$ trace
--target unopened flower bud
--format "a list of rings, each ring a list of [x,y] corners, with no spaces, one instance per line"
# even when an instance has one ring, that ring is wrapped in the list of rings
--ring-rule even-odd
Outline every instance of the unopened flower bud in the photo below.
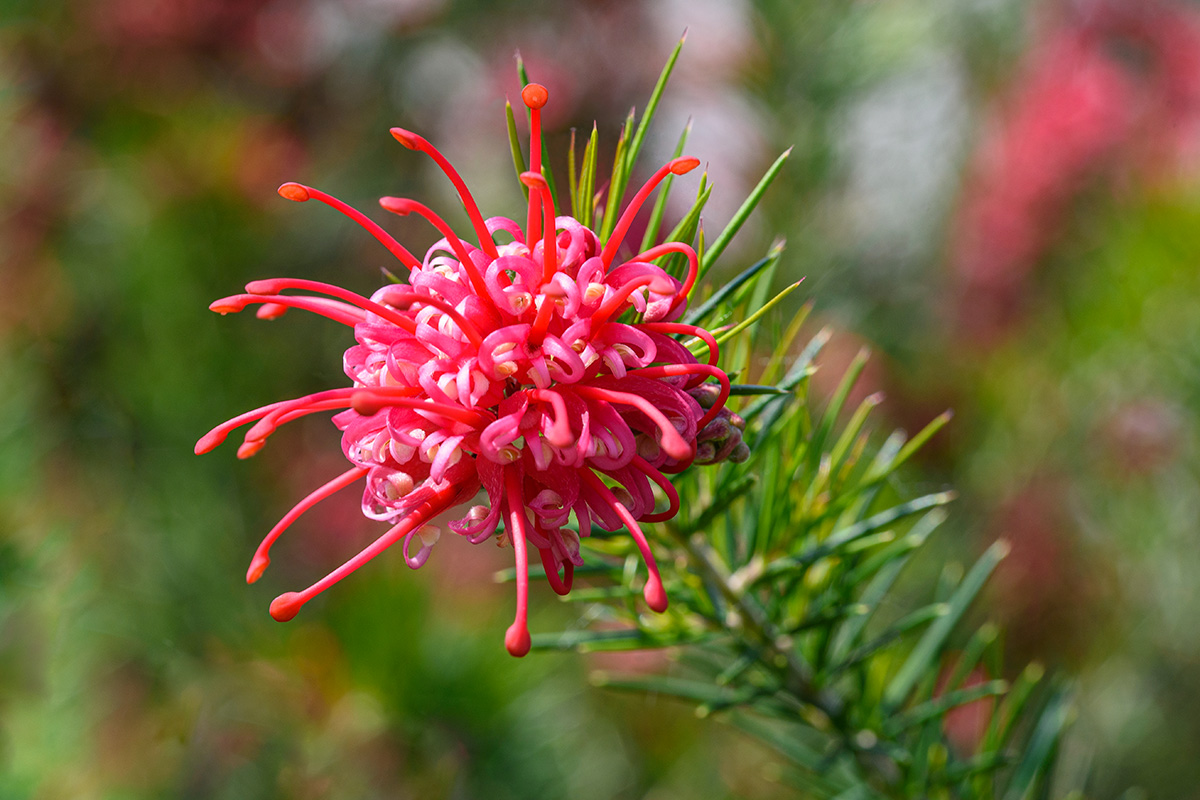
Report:
[[[717,444],[717,451],[715,456],[715,460],[720,461],[726,460],[737,446],[742,444],[741,432],[736,429],[731,427],[729,436]]]
[[[715,403],[720,393],[720,387],[714,384],[708,384],[706,383],[688,390],[688,394],[692,396],[699,404],[703,409],[710,409]]]
[[[697,434],[697,442],[706,442],[710,441],[717,442],[721,441],[729,437],[734,431],[728,421],[719,416],[710,422]]]

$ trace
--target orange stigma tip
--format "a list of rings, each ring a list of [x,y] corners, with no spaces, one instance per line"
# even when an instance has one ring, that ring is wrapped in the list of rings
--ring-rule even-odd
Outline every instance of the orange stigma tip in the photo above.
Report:
[[[668,607],[668,599],[664,588],[661,582],[657,577],[652,575],[645,588],[643,594],[648,606],[654,611],[658,613],[664,613]]]
[[[528,653],[531,647],[531,638],[527,628],[514,623],[507,631],[505,637],[505,644],[506,648],[511,655],[515,657],[523,657]]]
[[[240,459],[247,459],[255,455],[265,446],[266,440],[263,439],[244,442],[238,447],[237,456]]]
[[[391,135],[400,143],[408,149],[417,150],[419,142],[419,137],[411,132],[399,127],[394,127],[390,129]]]
[[[297,202],[303,202],[309,200],[311,196],[307,187],[297,183],[289,182],[281,185],[276,192],[282,197]]]
[[[302,606],[304,601],[299,593],[293,592],[288,592],[277,597],[270,605],[270,614],[275,621],[285,622],[294,618]]]
[[[209,306],[210,310],[221,314],[236,313],[241,311],[246,307],[244,303],[234,299],[228,298],[223,298],[212,302]]]
[[[253,558],[246,577],[247,583],[252,584],[258,581],[270,563],[270,559],[264,555],[257,555]]]
[[[695,157],[682,157],[673,160],[670,164],[670,170],[673,174],[680,175],[687,173],[699,166],[700,160]]]
[[[548,102],[548,90],[542,85],[535,83],[530,83],[523,88],[522,93],[522,99],[528,108],[533,109],[540,109]]]
[[[519,176],[522,183],[532,188],[544,186],[548,186],[546,179],[539,173],[531,171],[525,171]]]

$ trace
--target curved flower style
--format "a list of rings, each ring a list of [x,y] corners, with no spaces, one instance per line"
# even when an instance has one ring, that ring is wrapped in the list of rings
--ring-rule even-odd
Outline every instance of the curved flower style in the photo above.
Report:
[[[428,521],[485,490],[488,505],[475,505],[449,527],[475,544],[492,538],[503,520],[502,543],[512,542],[517,570],[516,618],[504,637],[507,649],[518,657],[530,650],[527,613],[529,547],[536,549],[551,587],[561,595],[570,591],[575,567],[582,564],[579,539],[595,524],[609,531],[627,527],[648,567],[644,598],[659,613],[669,605],[654,557],[638,523],[667,520],[678,512],[679,497],[663,473],[678,472],[692,463],[746,457],[738,418],[723,408],[731,389],[711,333],[679,321],[698,273],[697,253],[684,243],[664,243],[621,263],[616,257],[636,213],[661,179],[695,169],[697,158],[676,158],[657,171],[628,204],[606,244],[573,217],[555,215],[553,198],[541,173],[540,110],[549,96],[543,86],[530,83],[521,95],[531,111],[531,170],[520,177],[530,190],[526,227],[503,217],[484,219],[457,171],[423,137],[400,128],[390,131],[402,145],[430,155],[453,183],[468,213],[478,246],[461,239],[430,209],[414,200],[386,197],[379,202],[388,212],[421,215],[444,235],[420,261],[364,215],[321,191],[289,182],[278,193],[294,201],[318,200],[351,217],[389,249],[409,270],[409,283],[384,286],[369,299],[321,282],[287,279],[260,280],[210,306],[223,315],[257,303],[260,318],[274,318],[293,308],[308,310],[353,327],[356,343],[344,355],[344,368],[353,385],[256,408],[215,428],[196,443],[197,454],[216,448],[237,427],[254,421],[237,453],[242,458],[255,454],[279,425],[308,414],[332,410],[351,468],[305,497],[267,534],[253,558],[246,579],[254,583],[269,563],[269,549],[284,530],[317,502],[358,481],[364,482],[363,512],[393,526],[365,549],[306,590],[282,594],[269,607],[275,620],[289,620],[312,598],[396,543],[412,569],[424,564],[440,534]],[[690,268],[682,283],[652,262],[673,252],[686,256]],[[696,336],[707,345],[708,359],[700,363],[673,335]],[[654,485],[667,498],[668,508],[655,511]],[[618,321],[632,307],[642,322]]]

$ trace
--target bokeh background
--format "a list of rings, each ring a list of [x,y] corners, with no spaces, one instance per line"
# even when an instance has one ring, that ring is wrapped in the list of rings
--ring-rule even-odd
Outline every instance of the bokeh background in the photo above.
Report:
[[[718,230],[775,155],[794,146],[789,165],[723,263],[734,272],[778,234],[789,239],[779,282],[808,276],[801,293],[837,333],[824,365],[831,378],[864,342],[876,353],[861,391],[886,390],[890,423],[914,429],[947,407],[957,414],[909,480],[962,491],[938,555],[970,555],[1001,535],[1016,547],[991,587],[986,613],[1004,623],[1011,665],[1035,658],[1078,681],[1078,715],[1060,767],[1096,798],[1200,797],[1200,452],[1200,8],[1184,0],[524,0],[5,0],[0,18],[0,798],[663,798],[785,796],[769,753],[668,701],[589,689],[592,668],[671,670],[663,657],[506,656],[501,643],[513,600],[492,578],[508,552],[445,539],[419,573],[384,557],[283,626],[266,616],[271,597],[312,582],[371,535],[352,498],[324,505],[288,534],[263,582],[247,588],[241,578],[257,540],[303,493],[341,470],[336,430],[315,417],[278,436],[255,460],[237,462],[230,447],[196,458],[191,445],[208,427],[247,408],[340,383],[345,332],[295,313],[273,323],[210,314],[206,304],[259,276],[310,276],[369,293],[388,259],[375,242],[329,209],[285,203],[273,191],[285,179],[315,184],[369,211],[380,194],[417,196],[449,215],[457,201],[431,162],[396,145],[386,130],[396,124],[424,133],[457,164],[488,214],[517,212],[520,200],[504,134],[503,98],[516,97],[515,50],[552,94],[546,121],[559,165],[569,129],[597,121],[609,149],[628,108],[644,101],[674,41],[690,30],[644,163],[666,159],[689,116],[693,145],[716,185],[705,227]],[[570,625],[570,610],[538,589],[534,629]],[[436,237],[417,220],[387,223],[418,253]]]

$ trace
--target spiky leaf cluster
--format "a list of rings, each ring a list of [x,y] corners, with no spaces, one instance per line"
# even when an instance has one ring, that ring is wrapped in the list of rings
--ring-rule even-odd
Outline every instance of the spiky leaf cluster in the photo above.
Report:
[[[748,461],[688,472],[674,479],[683,510],[675,519],[652,528],[672,606],[666,615],[649,615],[637,604],[636,553],[626,538],[595,536],[584,541],[585,566],[576,573],[591,582],[563,600],[582,606],[579,623],[564,632],[534,635],[533,648],[600,652],[669,647],[678,664],[668,675],[594,676],[605,687],[679,697],[705,716],[714,714],[773,748],[788,766],[783,777],[809,796],[824,798],[924,797],[1018,798],[1050,796],[1052,767],[1069,714],[1066,688],[1046,680],[1039,665],[1029,665],[1009,682],[996,626],[976,623],[968,612],[1008,547],[996,541],[967,569],[948,564],[933,590],[918,601],[904,579],[907,567],[946,518],[949,490],[907,497],[897,471],[950,420],[944,413],[911,438],[897,430],[878,444],[869,417],[883,398],[872,394],[852,409],[846,404],[868,358],[865,351],[852,361],[832,395],[822,403],[809,396],[816,358],[831,336],[826,329],[801,342],[808,305],[785,326],[764,327],[797,283],[770,298],[769,289],[783,254],[782,242],[698,304],[686,320],[719,331],[726,371],[744,381],[734,385],[752,454]],[[609,192],[596,193],[596,134],[594,130],[578,163],[572,146],[568,185],[574,214],[610,232],[614,204],[624,189],[679,50],[675,49],[639,123],[632,112],[620,134]],[[701,255],[701,275],[710,269],[758,203],[788,158],[786,152],[775,161],[727,226],[707,247],[700,216],[712,188],[702,177],[694,204],[665,239],[693,243]],[[985,723],[981,734],[966,747],[950,735],[953,711],[982,704]],[[670,186],[669,178],[652,212],[644,243],[659,236]],[[525,168],[514,146],[515,168]]]

